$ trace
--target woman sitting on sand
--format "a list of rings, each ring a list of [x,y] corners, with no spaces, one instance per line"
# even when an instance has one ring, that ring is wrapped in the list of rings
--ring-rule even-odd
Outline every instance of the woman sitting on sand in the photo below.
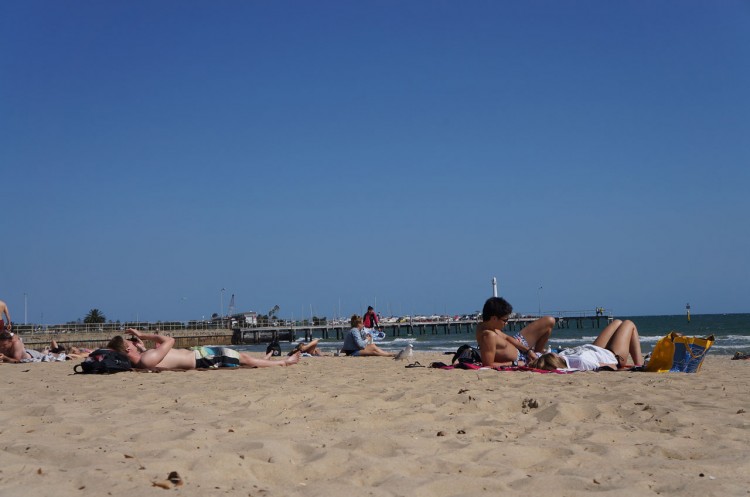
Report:
[[[351,317],[351,330],[345,335],[342,350],[347,356],[376,356],[393,357],[395,354],[384,351],[372,343],[372,336],[363,332],[364,327],[362,317],[355,314]]]
[[[572,368],[586,371],[595,370],[601,367],[608,367],[619,369],[626,367],[628,356],[632,357],[635,366],[640,366],[644,363],[637,329],[632,321],[613,320],[599,335],[593,343],[564,350],[559,353],[546,353],[528,363],[528,367],[536,369],[549,370]]]

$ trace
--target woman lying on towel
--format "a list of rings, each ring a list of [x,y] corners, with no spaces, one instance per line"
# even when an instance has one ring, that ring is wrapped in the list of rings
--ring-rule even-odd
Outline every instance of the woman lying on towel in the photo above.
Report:
[[[594,370],[604,367],[616,369],[621,369],[626,367],[628,356],[631,356],[635,366],[640,366],[644,363],[637,329],[632,321],[613,320],[599,335],[593,344],[588,344],[564,350],[559,353],[546,353],[528,363],[529,368],[546,370],[565,369],[574,369],[586,371]]]

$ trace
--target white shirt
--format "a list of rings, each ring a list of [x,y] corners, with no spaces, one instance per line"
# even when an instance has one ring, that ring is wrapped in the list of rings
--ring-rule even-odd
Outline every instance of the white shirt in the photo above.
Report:
[[[594,370],[600,367],[601,364],[617,364],[617,360],[613,352],[603,348],[591,344],[587,344],[569,349],[565,349],[558,354],[565,360],[569,368],[587,371]]]

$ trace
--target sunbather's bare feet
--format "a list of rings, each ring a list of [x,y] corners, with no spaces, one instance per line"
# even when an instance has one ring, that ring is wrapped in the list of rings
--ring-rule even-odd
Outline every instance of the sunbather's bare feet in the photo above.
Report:
[[[296,364],[299,362],[301,354],[300,352],[297,352],[287,357],[284,361],[287,366]]]

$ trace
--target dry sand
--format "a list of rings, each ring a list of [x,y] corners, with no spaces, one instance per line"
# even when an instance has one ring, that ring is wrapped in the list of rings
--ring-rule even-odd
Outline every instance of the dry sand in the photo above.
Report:
[[[699,374],[577,373],[569,375],[405,368],[404,363],[384,358],[304,357],[299,365],[286,368],[119,374],[103,376],[72,375],[72,363],[0,365],[2,377],[0,420],[0,496],[167,496],[170,492],[193,496],[311,496],[392,495],[415,497],[486,495],[629,495],[750,496],[750,361],[732,361],[728,356],[709,356]],[[175,470],[184,482],[179,488],[163,482]],[[445,361],[451,356],[415,355],[420,362]]]

